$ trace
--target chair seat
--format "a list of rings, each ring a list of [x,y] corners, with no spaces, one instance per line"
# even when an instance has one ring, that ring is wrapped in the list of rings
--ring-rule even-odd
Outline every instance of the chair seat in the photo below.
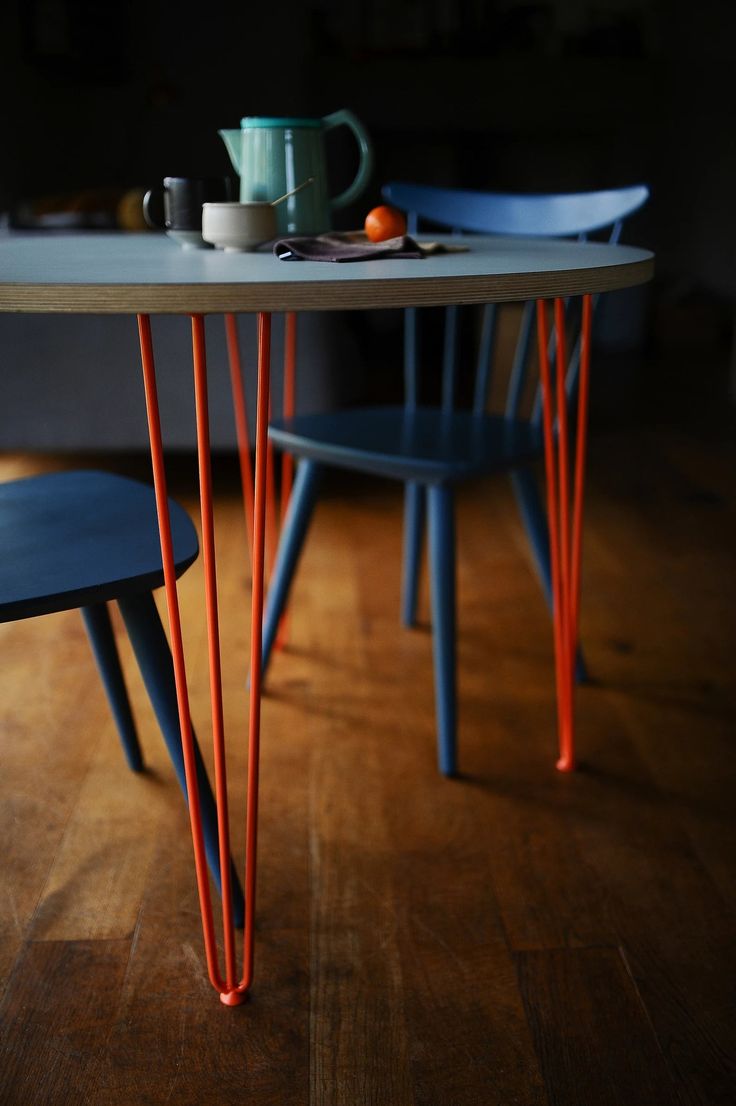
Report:
[[[98,471],[77,471],[33,476],[0,485],[0,621],[8,621],[51,612],[81,607],[160,587],[164,582],[154,492],[151,487],[127,478]],[[198,538],[187,512],[169,499],[173,546],[177,577],[198,557]]]
[[[465,411],[445,413],[435,408],[418,408],[412,412],[400,407],[382,407],[297,416],[289,419],[273,419],[269,428],[269,435],[274,444],[290,453],[342,467],[409,480],[440,482],[463,479],[491,471],[507,469],[535,458],[542,451],[538,430],[528,421],[505,419],[501,416],[473,414]]]

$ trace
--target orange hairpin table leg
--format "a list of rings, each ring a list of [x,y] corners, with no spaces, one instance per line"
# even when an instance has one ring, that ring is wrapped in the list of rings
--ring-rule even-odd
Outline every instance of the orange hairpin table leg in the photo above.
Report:
[[[241,477],[249,552],[252,565],[253,551],[253,475],[242,364],[236,319],[233,314],[225,314],[225,323],[229,363]],[[267,496],[266,500],[269,564],[273,561],[277,539],[277,530],[273,451],[269,443],[269,457],[267,473]]]
[[[204,322],[201,316],[192,316],[192,328],[202,529],[217,807],[220,842],[225,979],[220,972],[204,847],[189,709],[186,672],[173,557],[150,322],[147,316],[138,317],[154,479],[187,786],[204,943],[210,981],[226,1005],[242,1004],[252,983],[253,968],[260,731],[261,645],[265,527],[266,451],[270,379],[270,315],[259,315],[258,392],[254,509],[253,516],[253,584],[251,622],[251,685],[249,719],[245,862],[245,922],[242,977],[238,983],[229,870],[230,849],[228,819],[227,782],[220,661],[212,486],[211,482]]]
[[[558,724],[560,753],[557,766],[562,772],[575,769],[574,670],[578,636],[582,543],[582,517],[587,433],[592,305],[591,296],[585,295],[583,301],[580,377],[578,395],[577,430],[572,504],[566,391],[565,382],[567,368],[564,300],[554,300],[556,380],[553,388],[549,356],[547,313],[545,301],[537,301],[538,343],[543,402],[543,427],[553,595],[554,635]]]
[[[248,763],[246,827],[245,897],[246,901],[243,965],[243,976],[238,989],[241,993],[248,990],[252,984],[254,965],[254,914],[256,883],[256,861],[261,707],[262,631],[264,591],[265,512],[268,416],[270,391],[271,315],[261,312],[258,317],[258,384],[254,513],[253,584],[252,594]],[[220,996],[225,1003],[229,1001],[227,997]]]
[[[233,314],[225,314],[225,322],[228,356],[238,449],[241,479],[249,554],[252,568],[253,546],[253,472],[251,458],[246,402],[236,318]]]

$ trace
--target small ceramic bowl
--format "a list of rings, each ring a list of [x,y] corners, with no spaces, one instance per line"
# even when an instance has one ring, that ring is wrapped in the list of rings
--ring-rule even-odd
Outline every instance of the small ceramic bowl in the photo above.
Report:
[[[276,211],[269,201],[251,201],[249,202],[211,202],[203,204],[202,233],[204,240],[227,252],[239,252],[255,250],[259,246],[277,237]]]

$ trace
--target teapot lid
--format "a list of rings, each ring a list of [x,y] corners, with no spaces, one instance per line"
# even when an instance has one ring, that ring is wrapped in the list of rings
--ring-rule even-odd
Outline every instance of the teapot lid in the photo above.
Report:
[[[241,119],[241,128],[283,128],[290,127],[313,128],[321,128],[323,123],[322,118],[288,117],[245,117]]]

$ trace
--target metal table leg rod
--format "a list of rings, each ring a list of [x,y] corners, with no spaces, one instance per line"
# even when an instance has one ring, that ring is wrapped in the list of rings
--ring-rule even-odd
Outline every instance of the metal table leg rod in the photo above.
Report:
[[[256,858],[260,743],[262,652],[262,624],[263,618],[266,493],[267,440],[270,385],[271,314],[261,312],[258,317],[258,393],[257,408],[254,519],[253,580],[251,607],[251,646],[250,669],[249,734],[247,790],[245,891],[246,903],[243,964],[243,975],[238,991],[243,994],[252,984],[254,965],[254,914],[256,883]],[[224,1002],[228,1001],[227,996],[220,996]]]
[[[236,431],[249,553],[252,569],[253,551],[253,514],[254,510],[253,487],[254,481],[250,450],[250,442],[244,381],[236,315],[229,313],[224,315]],[[267,494],[266,501],[268,544],[273,559],[278,538],[278,528],[273,467],[273,447],[269,444],[269,459],[267,473]]]
[[[216,568],[213,497],[212,490],[206,353],[203,315],[192,315],[192,341],[202,541],[204,569],[211,711],[221,877],[222,881],[222,907],[226,989],[229,994],[235,989],[237,972],[232,909],[232,893],[229,871],[230,852],[226,756],[225,752]]]
[[[246,401],[236,317],[232,314],[225,314],[225,325],[229,365],[240,469],[249,555],[252,569],[253,529],[253,487],[254,483],[251,456]]]
[[[573,557],[571,581],[572,621],[576,636],[573,648],[577,651],[577,632],[579,621],[582,551],[582,523],[585,473],[587,454],[587,435],[589,400],[592,323],[594,299],[591,295],[583,295],[583,302],[580,362],[578,389],[578,404],[574,509],[572,535],[572,549]]]
[[[572,637],[570,591],[571,563],[570,528],[570,475],[568,420],[566,383],[567,361],[567,346],[565,330],[565,301],[557,297],[554,302],[555,351],[555,375],[557,418],[557,464],[559,523],[558,529],[559,543],[560,600],[562,613],[562,626],[561,630],[562,650],[561,662],[565,709],[565,723],[561,735],[560,758],[557,767],[563,771],[574,768],[574,684],[571,664],[570,645]]]

